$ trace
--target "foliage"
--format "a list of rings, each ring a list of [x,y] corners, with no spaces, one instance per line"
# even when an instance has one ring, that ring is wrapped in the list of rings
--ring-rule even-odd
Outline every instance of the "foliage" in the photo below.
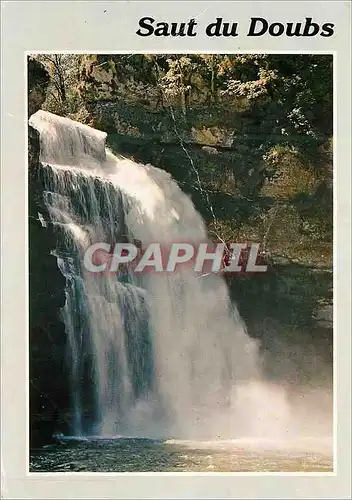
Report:
[[[79,70],[82,59],[82,55],[74,54],[41,54],[34,57],[46,68],[50,76],[50,82],[45,102],[42,108],[56,114],[70,117],[84,123],[89,122],[89,115],[78,89],[79,75]]]

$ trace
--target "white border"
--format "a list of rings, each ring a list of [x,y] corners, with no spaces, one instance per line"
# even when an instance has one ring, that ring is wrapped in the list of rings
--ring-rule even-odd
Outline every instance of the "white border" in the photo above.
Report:
[[[175,40],[155,47],[155,41],[130,37],[137,10],[138,18],[154,9],[171,19],[181,10],[181,3],[169,2],[169,6],[155,2],[73,2],[8,2],[3,8],[6,43],[10,43],[11,29],[14,35],[13,46],[3,50],[2,63],[5,70],[2,115],[2,143],[3,147],[2,164],[2,216],[3,266],[2,323],[4,327],[2,357],[3,386],[2,399],[4,411],[2,417],[3,452],[6,487],[5,498],[67,498],[75,485],[77,498],[213,498],[218,497],[237,498],[281,498],[287,493],[292,498],[337,498],[341,494],[346,498],[350,455],[344,446],[349,440],[348,413],[341,415],[341,407],[347,413],[350,396],[350,358],[346,352],[350,344],[349,329],[351,322],[348,297],[350,282],[350,233],[347,229],[350,218],[351,195],[349,190],[351,125],[350,112],[350,58],[348,18],[348,7],[345,2],[325,2],[323,17],[329,20],[333,15],[343,27],[342,36],[324,42],[325,49],[309,49],[316,41],[311,40],[299,49],[291,50],[283,40],[283,50],[277,51],[270,47],[271,40],[260,40],[261,50],[240,47],[230,50],[224,40],[210,41],[216,49],[207,49],[204,38],[193,48],[175,48]],[[78,473],[43,474],[28,473],[28,431],[25,446],[25,461],[18,452],[24,432],[18,415],[24,410],[20,394],[23,389],[24,379],[14,380],[12,375],[21,373],[19,361],[25,353],[25,378],[28,383],[28,295],[22,296],[28,287],[27,238],[27,154],[24,163],[21,151],[27,151],[26,111],[27,92],[18,78],[21,65],[23,78],[23,56],[34,52],[87,53],[226,53],[230,52],[251,53],[311,53],[334,54],[334,216],[337,223],[334,227],[334,300],[334,312],[334,405],[339,399],[340,412],[334,447],[338,452],[339,463],[336,471],[336,453],[334,454],[335,472],[331,473]],[[295,12],[308,6],[322,17],[321,4],[304,2],[275,2],[271,4],[232,2],[218,2],[214,11],[214,4],[188,2],[182,6],[189,18],[196,5],[202,15],[211,10],[218,16],[218,9],[223,8],[226,19],[236,19],[238,12],[253,15],[256,9],[270,13],[272,7],[276,19],[283,19],[283,13]],[[64,41],[61,23],[70,18],[79,19],[78,12],[85,17],[94,19],[94,30],[105,48],[111,43],[104,23],[99,24],[97,10],[113,7],[119,13],[127,13],[127,20],[117,23],[122,34],[118,39],[127,49],[115,50],[93,49],[81,50],[82,45],[91,47],[91,40],[83,35],[84,26],[68,26]],[[25,392],[26,422],[28,430],[28,391]],[[19,270],[19,279],[14,278],[9,271],[15,267]],[[37,50],[51,43],[55,50]],[[16,76],[11,83],[10,72],[13,66]],[[20,349],[20,339],[25,340],[25,352]],[[11,294],[23,297],[18,301],[11,299]],[[9,250],[11,241],[16,242],[14,251]],[[24,324],[26,332],[25,338],[20,334]],[[21,275],[25,282],[25,289],[21,288]],[[11,423],[15,433],[9,437]],[[342,327],[344,338],[337,339],[336,331],[341,337]],[[48,4],[56,8],[56,17]],[[25,313],[24,322],[20,315],[20,310]],[[342,387],[336,387],[337,376]],[[294,45],[302,45],[300,38]],[[22,87],[22,98],[17,92]],[[337,171],[337,160],[342,161]],[[21,196],[26,204],[21,206]],[[19,179],[23,179],[24,185],[20,185]],[[43,24],[44,17],[49,25]],[[143,48],[138,45],[142,39]]]

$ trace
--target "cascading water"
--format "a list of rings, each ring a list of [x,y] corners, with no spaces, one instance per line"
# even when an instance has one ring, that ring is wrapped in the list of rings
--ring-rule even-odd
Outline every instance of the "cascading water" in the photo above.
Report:
[[[89,245],[96,242],[113,242],[137,239],[143,243],[157,242],[163,244],[186,241],[197,243],[206,241],[206,230],[203,222],[190,200],[167,173],[151,166],[140,165],[126,159],[117,158],[105,149],[106,134],[65,118],[40,111],[30,117],[30,124],[40,133],[42,176],[45,205],[51,221],[60,233],[56,253],[62,273],[67,277],[67,299],[63,315],[69,340],[68,361],[72,380],[75,434],[88,433],[188,438],[236,437],[248,431],[248,418],[243,409],[243,384],[260,379],[259,361],[256,343],[248,337],[243,323],[234,305],[230,303],[226,285],[222,278],[214,274],[201,279],[187,266],[175,273],[160,274],[151,272],[140,276],[130,273],[121,278],[109,273],[94,275],[83,266],[84,254]]]

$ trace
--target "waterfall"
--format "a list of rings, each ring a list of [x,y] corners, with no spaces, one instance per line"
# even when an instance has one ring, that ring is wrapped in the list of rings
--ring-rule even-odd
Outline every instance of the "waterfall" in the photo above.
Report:
[[[75,434],[125,435],[188,438],[235,437],[248,430],[242,394],[244,385],[255,383],[261,376],[256,342],[250,338],[235,306],[230,301],[225,281],[218,275],[212,274],[202,279],[189,267],[184,266],[176,273],[146,273],[138,276],[131,271],[120,277],[108,273],[95,275],[86,270],[83,261],[85,251],[91,243],[140,240],[144,244],[155,242],[165,244],[188,241],[196,243],[207,241],[205,224],[195,209],[190,198],[184,194],[169,174],[150,165],[141,165],[127,159],[115,156],[105,148],[106,134],[70,120],[39,110],[30,119],[30,125],[40,133],[41,163],[39,173],[43,187],[45,209],[58,235],[55,253],[61,270],[67,280],[67,298],[63,316],[69,341],[67,361],[70,372]]]

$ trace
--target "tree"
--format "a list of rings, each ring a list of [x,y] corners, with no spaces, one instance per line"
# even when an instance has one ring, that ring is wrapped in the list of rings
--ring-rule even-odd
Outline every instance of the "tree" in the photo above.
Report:
[[[173,102],[178,100],[181,108],[184,115],[186,115],[187,107],[192,86],[191,84],[192,66],[191,59],[187,56],[176,56],[167,60],[168,64],[168,70],[161,79],[160,84],[167,102]]]
[[[50,77],[46,106],[49,110],[64,115],[75,110],[79,96],[77,88],[79,80],[79,67],[82,56],[78,54],[41,54],[36,57],[44,66],[48,70]]]

